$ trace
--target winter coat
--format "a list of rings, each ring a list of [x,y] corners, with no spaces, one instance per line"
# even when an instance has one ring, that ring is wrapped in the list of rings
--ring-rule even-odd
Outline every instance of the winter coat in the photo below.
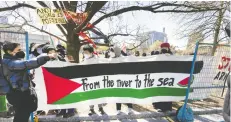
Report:
[[[28,89],[31,82],[31,77],[29,72],[27,71],[33,69],[40,67],[40,66],[45,64],[46,62],[50,60],[49,56],[45,55],[37,56],[39,57],[29,60],[21,60],[14,57],[10,55],[5,54],[2,61],[3,67],[4,75],[11,84],[12,88],[17,89],[19,89],[23,91]]]

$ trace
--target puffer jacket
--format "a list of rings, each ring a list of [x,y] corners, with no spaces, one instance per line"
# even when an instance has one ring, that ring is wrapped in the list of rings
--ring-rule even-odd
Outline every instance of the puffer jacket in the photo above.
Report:
[[[228,88],[225,98],[223,108],[223,115],[225,122],[230,122],[230,74],[227,80]]]
[[[19,89],[23,91],[28,89],[31,83],[31,77],[28,71],[29,70],[34,69],[40,67],[40,66],[45,64],[46,62],[50,60],[49,56],[45,55],[42,55],[36,58],[29,60],[21,60],[14,57],[10,55],[5,54],[3,57],[2,63],[3,65],[3,73],[5,77],[11,84],[12,88],[17,89]]]

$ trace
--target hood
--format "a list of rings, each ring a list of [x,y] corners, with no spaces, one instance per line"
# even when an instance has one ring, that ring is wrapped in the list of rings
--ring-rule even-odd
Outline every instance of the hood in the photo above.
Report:
[[[115,57],[120,57],[121,55],[121,49],[118,47],[116,46],[113,48],[115,53]]]

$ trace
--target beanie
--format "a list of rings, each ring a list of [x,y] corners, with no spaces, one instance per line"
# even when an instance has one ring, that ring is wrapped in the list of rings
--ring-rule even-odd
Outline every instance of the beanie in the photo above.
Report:
[[[168,43],[162,43],[161,46],[161,48],[168,47],[166,48],[170,48],[170,44]]]
[[[55,49],[53,46],[49,45],[45,45],[42,49],[43,54],[44,53],[47,53],[52,50],[56,50]]]

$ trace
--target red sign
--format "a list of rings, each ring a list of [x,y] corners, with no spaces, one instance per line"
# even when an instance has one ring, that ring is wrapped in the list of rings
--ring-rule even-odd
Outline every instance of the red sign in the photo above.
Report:
[[[220,70],[229,68],[228,69],[229,72],[231,68],[230,61],[231,61],[229,57],[227,57],[223,56],[222,58],[221,56],[221,64],[219,64],[218,69]]]
[[[76,13],[69,11],[64,11],[64,13],[66,17],[67,20],[72,20],[76,23],[80,25],[81,23],[85,21],[88,15],[86,12],[82,13]]]

